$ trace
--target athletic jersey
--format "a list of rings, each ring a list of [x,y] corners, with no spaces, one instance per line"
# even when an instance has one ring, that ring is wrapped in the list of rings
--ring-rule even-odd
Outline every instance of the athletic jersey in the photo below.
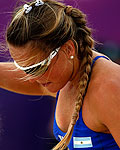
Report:
[[[76,123],[74,127],[74,129],[72,137],[70,142],[68,146],[69,150],[79,150],[77,149],[86,150],[119,150],[120,148],[119,148],[111,134],[104,133],[100,132],[96,132],[88,128],[85,124],[82,117],[82,109],[81,107],[79,114],[79,118]],[[58,126],[56,122],[56,118],[54,116],[54,120],[53,131],[54,135],[59,142],[63,137],[64,137],[66,133],[62,132]],[[110,59],[104,56],[98,56],[93,59],[92,68],[96,60],[102,57],[109,60]],[[56,104],[58,99],[59,93],[59,92],[58,91],[56,98]]]

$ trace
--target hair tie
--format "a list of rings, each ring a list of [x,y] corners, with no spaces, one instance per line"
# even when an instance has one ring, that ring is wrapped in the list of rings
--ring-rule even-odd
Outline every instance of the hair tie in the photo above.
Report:
[[[73,7],[68,5],[68,6],[65,7],[64,12],[69,16],[70,16],[72,11]]]
[[[41,0],[36,0],[35,6],[39,6],[44,4],[45,3]]]
[[[32,6],[31,6],[27,4],[25,4],[24,7],[25,13],[27,14],[32,10]]]
[[[32,6],[30,5],[26,4],[22,7],[24,7],[25,14],[27,14],[32,10]],[[39,6],[44,4],[45,3],[41,0],[36,0],[35,6]]]

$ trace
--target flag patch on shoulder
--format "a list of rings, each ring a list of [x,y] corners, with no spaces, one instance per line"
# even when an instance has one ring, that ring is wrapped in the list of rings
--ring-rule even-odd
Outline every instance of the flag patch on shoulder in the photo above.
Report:
[[[88,148],[93,147],[91,137],[73,137],[73,144],[74,148]]]

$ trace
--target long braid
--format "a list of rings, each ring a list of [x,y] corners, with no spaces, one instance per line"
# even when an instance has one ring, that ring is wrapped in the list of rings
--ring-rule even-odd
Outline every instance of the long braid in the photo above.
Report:
[[[75,106],[72,116],[70,124],[67,132],[63,139],[52,149],[54,150],[64,150],[67,146],[69,143],[71,139],[74,127],[75,124],[79,117],[79,112],[82,106],[83,102],[83,98],[85,93],[89,78],[89,75],[91,71],[92,55],[92,49],[94,45],[94,41],[91,37],[91,32],[89,28],[86,25],[85,15],[79,10],[71,7],[72,6],[67,6],[65,9],[65,13],[69,16],[67,17],[72,17],[72,18],[75,23],[77,27],[77,35],[75,39],[77,41],[78,47],[78,58],[79,58],[81,62],[80,69],[79,68],[80,74],[79,87],[79,94],[76,99]]]

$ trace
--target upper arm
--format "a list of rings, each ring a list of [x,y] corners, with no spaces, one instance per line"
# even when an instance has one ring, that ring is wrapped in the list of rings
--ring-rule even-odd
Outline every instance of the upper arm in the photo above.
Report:
[[[112,81],[111,83],[111,81],[104,85],[103,84],[101,91],[100,89],[98,96],[99,94],[99,100],[96,102],[98,103],[97,107],[97,111],[99,118],[102,123],[103,124],[107,127],[114,138],[119,147],[120,147],[120,83],[119,85],[120,80],[118,81]]]
[[[18,93],[32,95],[49,95],[55,97],[55,94],[57,93],[52,93],[50,92],[45,88],[41,85],[36,82],[32,83],[28,81],[24,81],[26,80],[20,78],[23,78],[25,75],[26,74],[22,71],[20,70],[12,71],[16,69],[15,65],[12,63],[0,63],[0,87],[5,89],[8,90]]]

